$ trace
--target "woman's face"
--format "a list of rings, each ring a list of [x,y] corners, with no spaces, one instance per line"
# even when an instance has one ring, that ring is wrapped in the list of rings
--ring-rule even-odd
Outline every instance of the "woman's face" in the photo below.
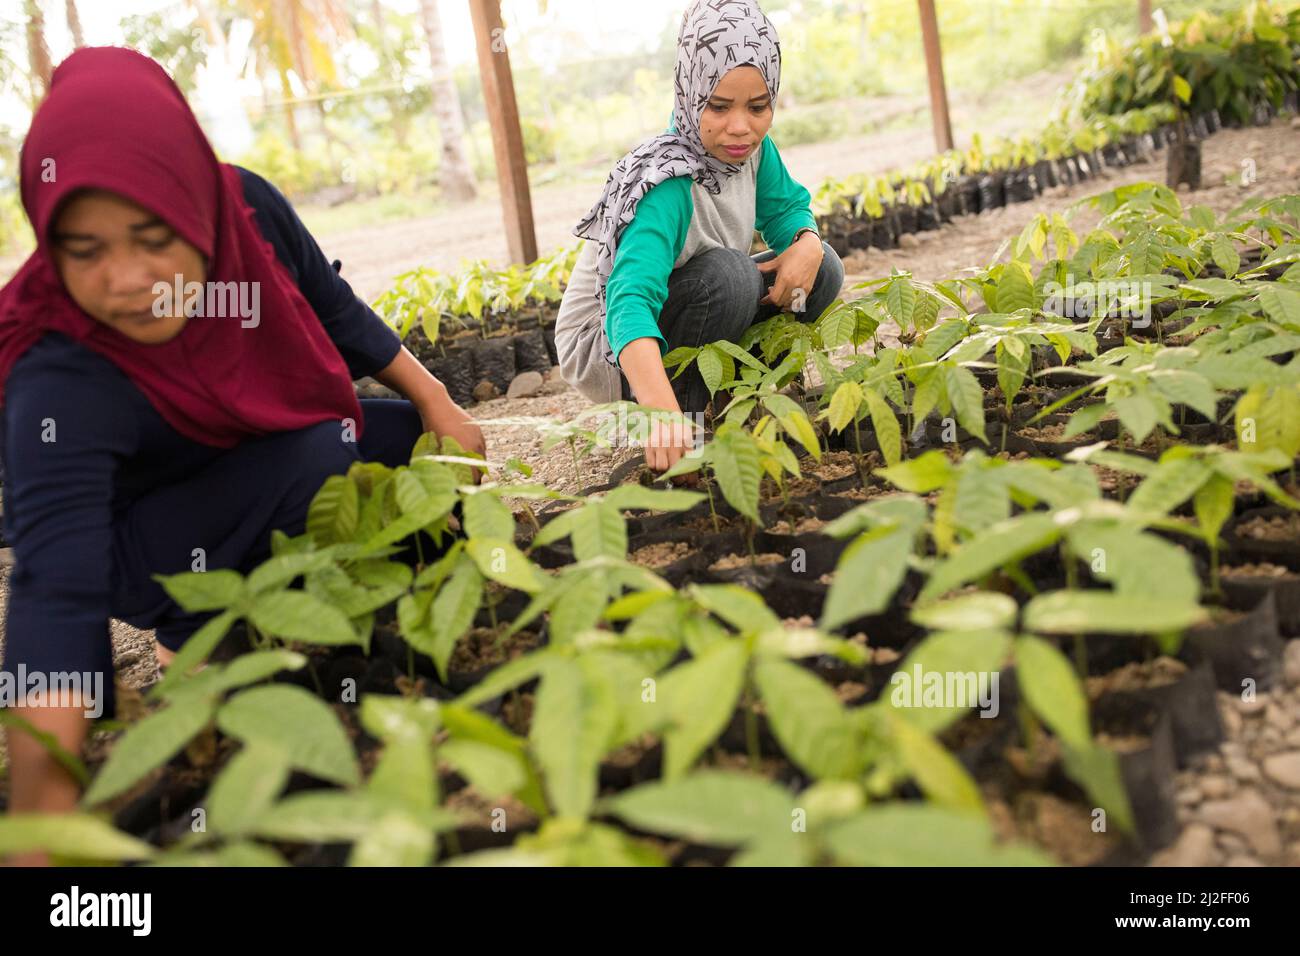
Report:
[[[51,230],[51,242],[56,268],[69,295],[89,316],[141,344],[160,344],[177,336],[188,320],[182,308],[184,297],[169,296],[156,315],[155,304],[164,302],[154,290],[156,282],[174,289],[179,275],[181,284],[206,281],[206,265],[203,255],[156,215],[122,196],[104,190],[90,190],[74,194],[59,211]]]
[[[750,157],[768,132],[773,120],[773,105],[765,82],[759,70],[751,65],[733,68],[721,79],[703,111],[700,120],[701,140],[706,150],[717,159],[732,164],[742,163]]]

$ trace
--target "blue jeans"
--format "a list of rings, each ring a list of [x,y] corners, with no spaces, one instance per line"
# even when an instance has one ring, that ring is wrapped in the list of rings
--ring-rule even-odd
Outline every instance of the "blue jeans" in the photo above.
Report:
[[[737,250],[719,247],[705,251],[671,272],[668,282],[668,294],[657,321],[670,351],[681,346],[696,347],[720,340],[738,341],[751,326],[783,311],[772,304],[759,304],[776,278],[774,273],[760,274],[756,265],[776,257],[772,250],[751,256]],[[838,296],[845,278],[842,262],[831,247],[823,241],[823,259],[813,288],[807,296],[805,312],[794,314],[802,321],[816,321]],[[710,401],[709,392],[694,364],[671,382],[683,413],[703,412]],[[626,376],[622,380],[624,400],[635,400]]]

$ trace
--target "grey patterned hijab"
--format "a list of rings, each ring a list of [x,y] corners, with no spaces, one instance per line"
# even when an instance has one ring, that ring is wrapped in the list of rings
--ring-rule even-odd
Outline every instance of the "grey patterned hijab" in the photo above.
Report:
[[[674,86],[674,130],[646,139],[618,161],[609,176],[599,200],[575,229],[575,236],[600,242],[597,263],[597,296],[604,307],[606,287],[614,262],[619,234],[632,220],[639,202],[653,186],[676,176],[688,175],[712,194],[720,192],[722,180],[735,175],[742,167],[714,158],[702,145],[699,118],[721,79],[736,66],[752,65],[761,71],[774,105],[780,84],[781,56],[777,31],[754,0],[694,0],[684,16],[678,39]]]

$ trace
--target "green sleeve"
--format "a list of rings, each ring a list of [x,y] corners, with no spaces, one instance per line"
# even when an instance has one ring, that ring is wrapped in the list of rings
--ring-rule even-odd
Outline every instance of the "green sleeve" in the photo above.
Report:
[[[680,175],[653,186],[637,205],[634,217],[620,235],[614,263],[606,290],[605,331],[616,359],[627,344],[638,338],[651,337],[658,339],[661,355],[667,351],[667,344],[659,329],[658,318],[667,295],[668,280],[674,263],[684,247],[693,212],[690,177]]]
[[[791,242],[796,231],[805,227],[816,230],[816,222],[810,208],[810,195],[805,187],[791,178],[773,141],[769,136],[763,140],[756,185],[756,226],[767,245],[778,253],[784,252]]]

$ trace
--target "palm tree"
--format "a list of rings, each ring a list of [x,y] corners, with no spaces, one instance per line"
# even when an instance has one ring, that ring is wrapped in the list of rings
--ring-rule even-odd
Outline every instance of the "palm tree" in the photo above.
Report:
[[[24,5],[27,24],[28,57],[29,63],[29,79],[31,86],[31,97],[33,104],[38,103],[49,89],[52,71],[51,57],[45,37],[44,15],[38,0],[25,0]]]
[[[77,7],[76,0],[66,0],[65,9],[65,15],[68,28],[72,36],[74,49],[85,47],[84,35]]]
[[[466,148],[466,130],[457,92],[446,54],[437,0],[421,0],[420,11],[427,42],[432,70],[433,107],[442,145],[441,167],[439,173],[443,194],[453,202],[462,202],[474,199],[478,192]]]

